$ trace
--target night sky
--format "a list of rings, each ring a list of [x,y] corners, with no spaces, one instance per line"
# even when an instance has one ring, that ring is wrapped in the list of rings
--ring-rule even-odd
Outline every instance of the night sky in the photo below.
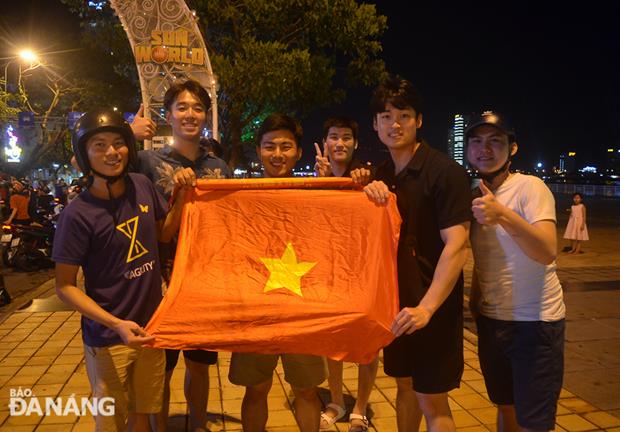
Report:
[[[620,148],[620,27],[617,22],[620,15],[620,2],[582,2],[579,7],[568,6],[569,2],[462,2],[458,3],[386,0],[375,2],[380,13],[388,17],[388,29],[383,38],[384,57],[388,70],[411,80],[424,97],[426,107],[421,135],[436,147],[444,151],[454,113],[468,113],[491,109],[501,112],[515,125],[520,148],[515,164],[518,168],[531,169],[539,160],[549,167],[557,164],[559,153],[570,150],[577,151],[579,166],[600,161],[608,148]],[[0,7],[0,56],[10,55],[8,40],[32,41],[32,45],[47,51],[77,46],[78,23],[58,0],[18,1],[2,0]],[[313,158],[312,142],[320,139],[320,124],[326,115],[334,113],[349,115],[361,123],[361,157],[379,160],[387,156],[371,127],[370,116],[367,109],[371,89],[359,89],[352,93],[343,105],[326,110],[319,110],[304,121],[306,154],[303,160],[309,163]]]
[[[20,48],[29,47],[39,52],[53,52],[73,48],[79,48],[79,22],[77,16],[73,14],[58,0],[0,0],[0,57],[14,56]],[[4,59],[0,64],[4,65]]]
[[[514,164],[519,168],[532,169],[539,159],[548,167],[558,164],[557,159],[561,151],[576,150],[579,164],[593,163],[602,157],[609,147],[620,148],[620,27],[617,22],[620,15],[620,7],[597,2],[582,3],[580,8],[568,8],[569,2],[460,2],[450,6],[445,2],[408,2],[408,12],[404,8],[404,2],[386,0],[377,3],[379,12],[387,16],[389,28],[384,37],[384,56],[388,69],[412,81],[424,97],[426,106],[421,134],[435,147],[445,150],[448,131],[455,113],[478,112],[489,109],[499,111],[509,118],[515,127],[520,148]],[[355,106],[367,106],[370,92],[360,92],[345,108],[355,112]],[[366,129],[368,137],[363,140],[375,151],[381,148],[370,129]],[[369,114],[361,112],[359,120],[369,126]]]

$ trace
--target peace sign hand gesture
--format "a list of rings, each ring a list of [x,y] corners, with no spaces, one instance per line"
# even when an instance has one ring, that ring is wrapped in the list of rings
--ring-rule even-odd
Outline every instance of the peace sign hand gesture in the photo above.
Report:
[[[322,177],[327,177],[332,175],[331,164],[330,164],[326,145],[324,142],[323,149],[322,153],[319,144],[315,142],[314,145],[316,151],[316,155],[314,169],[317,176]]]

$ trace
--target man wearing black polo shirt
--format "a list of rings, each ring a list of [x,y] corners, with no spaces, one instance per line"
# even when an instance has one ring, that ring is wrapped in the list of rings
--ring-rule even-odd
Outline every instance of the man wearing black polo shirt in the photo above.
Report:
[[[384,371],[397,379],[397,419],[399,432],[417,431],[421,419],[420,408],[425,417],[429,431],[455,431],[455,425],[449,408],[447,392],[459,386],[463,370],[463,335],[462,331],[463,287],[462,268],[466,259],[466,246],[471,216],[471,198],[468,179],[463,167],[417,138],[417,130],[422,126],[422,106],[420,97],[410,82],[393,76],[376,88],[371,101],[374,128],[380,139],[390,152],[391,158],[377,168],[375,180],[364,189],[374,201],[386,200],[388,191],[395,192],[402,221],[398,253],[398,273],[401,310],[394,320],[392,330],[397,337],[394,342],[384,349]]]

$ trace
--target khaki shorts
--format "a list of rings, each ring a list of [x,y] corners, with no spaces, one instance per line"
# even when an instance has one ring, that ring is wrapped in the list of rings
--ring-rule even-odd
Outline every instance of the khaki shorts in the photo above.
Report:
[[[312,388],[322,383],[328,376],[326,359],[323,357],[310,355],[292,354],[271,355],[248,353],[232,353],[228,379],[235,385],[252,386],[260,384],[272,378],[279,359],[281,356],[286,381],[292,386],[298,388]]]
[[[134,348],[119,344],[106,347],[91,347],[84,344],[86,368],[94,398],[110,397],[114,399],[114,416],[95,416],[96,426],[96,431],[125,431],[128,413],[158,413],[162,407],[163,392],[165,369],[165,355],[163,349],[139,348]]]

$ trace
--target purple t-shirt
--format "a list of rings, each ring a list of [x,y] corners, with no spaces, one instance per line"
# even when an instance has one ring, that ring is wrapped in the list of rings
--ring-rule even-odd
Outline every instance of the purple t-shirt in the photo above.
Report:
[[[95,197],[87,190],[82,193],[67,206],[60,215],[53,248],[53,260],[58,263],[82,266],[85,278],[85,293],[104,309],[120,319],[131,320],[142,326],[148,322],[162,298],[160,265],[158,255],[156,222],[164,218],[168,206],[146,176],[131,173],[127,178],[125,195],[113,200],[106,200]],[[86,345],[100,347],[122,343],[121,338],[112,330],[90,319],[82,316],[83,339]]]

